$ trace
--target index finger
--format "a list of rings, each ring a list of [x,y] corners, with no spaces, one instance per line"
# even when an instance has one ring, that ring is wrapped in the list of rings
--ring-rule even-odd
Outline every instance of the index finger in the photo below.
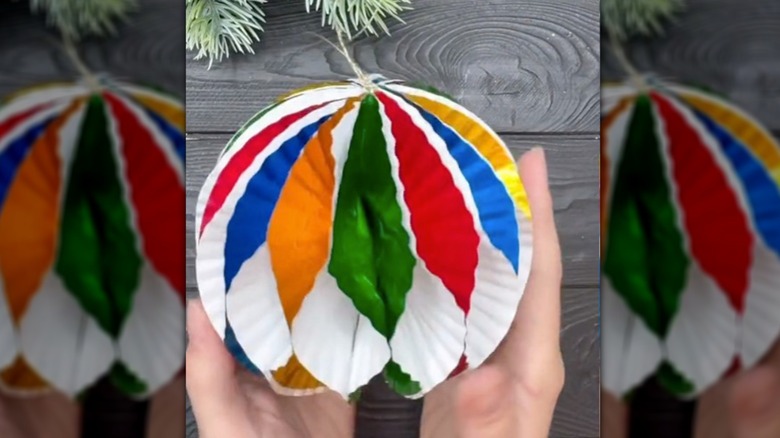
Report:
[[[505,340],[508,348],[522,350],[512,352],[513,357],[526,357],[553,348],[559,351],[559,340],[561,303],[561,284],[562,270],[560,246],[554,220],[553,201],[549,188],[545,155],[541,148],[535,148],[521,156],[519,163],[520,172],[531,207],[533,232],[533,252],[530,275],[513,324]]]

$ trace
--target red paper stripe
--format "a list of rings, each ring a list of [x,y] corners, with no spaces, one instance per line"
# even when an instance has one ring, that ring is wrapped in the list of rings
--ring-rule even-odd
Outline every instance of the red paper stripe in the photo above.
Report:
[[[51,105],[47,104],[42,104],[34,107],[23,112],[16,114],[8,119],[4,122],[0,124],[0,139],[10,133],[14,129],[38,112],[45,109]]]
[[[400,108],[398,104],[384,93],[378,92],[377,96],[384,107],[392,127],[392,134],[395,139],[395,151],[400,164],[399,175],[404,188],[404,199],[411,215],[411,227],[416,239],[418,255],[432,274],[438,277],[454,296],[459,307],[467,314],[470,307],[470,298],[475,285],[475,275],[478,259],[477,250],[479,239],[472,215],[466,207],[463,195],[455,185],[453,178],[422,130],[413,121],[410,115]]]
[[[332,102],[324,102],[307,108],[292,114],[286,115],[276,122],[270,125],[258,133],[244,144],[233,146],[239,148],[219,175],[209,196],[202,219],[199,236],[210,222],[215,214],[222,206],[240,177],[252,163],[257,155],[261,153],[275,138],[281,134],[294,123],[313,111],[322,107]]]
[[[122,155],[125,162],[125,176],[129,183],[130,197],[135,214],[138,230],[142,237],[143,251],[153,266],[172,286],[183,300],[185,292],[185,266],[181,251],[185,244],[185,235],[182,220],[185,214],[185,195],[181,180],[163,150],[163,146],[158,143],[150,131],[122,101],[108,92],[104,96],[109,105],[116,121]]]
[[[742,312],[748,285],[753,239],[749,229],[747,219],[726,176],[694,127],[673,105],[667,98],[657,93],[652,93],[652,98],[664,122],[671,159],[672,174],[678,190],[679,201],[683,210],[684,225],[689,239],[692,254],[702,268],[726,293],[731,304],[738,312]]]

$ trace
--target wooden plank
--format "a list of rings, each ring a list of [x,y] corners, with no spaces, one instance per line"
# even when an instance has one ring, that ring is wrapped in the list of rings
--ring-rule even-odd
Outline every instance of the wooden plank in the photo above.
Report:
[[[668,80],[705,87],[727,97],[766,125],[771,130],[780,132],[780,38],[780,2],[773,0],[751,0],[749,4],[741,0],[689,0],[686,12],[680,15],[675,23],[666,26],[666,34],[662,37],[634,40],[626,47],[632,61],[641,71],[651,71]],[[604,43],[602,49],[602,77],[610,82],[624,76],[608,44]]]
[[[183,99],[184,93],[184,8],[180,1],[170,0],[161,1],[141,0],[137,12],[124,24],[120,24],[116,35],[106,40],[89,38],[78,44],[78,49],[86,65],[95,73],[105,73],[115,78],[141,84],[149,84],[167,91]],[[0,27],[3,37],[0,53],[0,98],[21,88],[56,81],[77,80],[79,76],[62,48],[59,36],[54,30],[46,27],[42,16],[29,14],[27,1],[13,4],[13,12],[0,14]]]
[[[354,44],[355,58],[366,71],[383,74],[387,77],[425,82],[446,92],[484,119],[498,132],[598,132],[599,85],[598,0],[527,0],[520,2],[513,0],[414,0],[414,10],[402,14],[407,25],[392,24],[390,37],[362,38]],[[316,35],[336,39],[331,31],[321,28],[319,14],[305,14],[302,2],[271,2],[264,7],[267,21],[262,42],[255,45],[256,55],[235,56],[207,71],[207,61],[194,61],[190,52],[187,64],[188,132],[233,132],[254,113],[280,94],[311,82],[354,76],[342,56]]]
[[[593,287],[599,284],[598,268],[599,241],[598,166],[599,141],[597,136],[537,136],[505,135],[505,140],[516,156],[536,145],[544,147],[548,158],[551,189],[553,193],[557,220],[564,259],[564,285],[574,287]],[[194,213],[198,193],[203,182],[215,163],[218,155],[230,137],[226,134],[205,134],[201,135],[189,135],[187,141],[187,172],[186,176],[187,216],[187,294],[193,294],[196,290],[194,263]]]
[[[574,437],[581,438],[599,438],[600,417],[599,411],[601,348],[599,337],[599,288],[563,288],[562,309],[561,348],[565,366],[565,384],[556,406],[550,436],[554,438]]]

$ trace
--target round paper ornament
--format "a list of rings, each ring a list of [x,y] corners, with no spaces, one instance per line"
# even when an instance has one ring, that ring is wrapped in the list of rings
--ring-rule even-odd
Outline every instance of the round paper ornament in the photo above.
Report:
[[[55,389],[74,396],[108,373],[115,385],[123,392],[140,398],[169,381],[183,366],[184,273],[183,248],[184,191],[183,187],[184,113],[180,103],[155,90],[103,80],[99,87],[83,84],[55,84],[26,90],[9,99],[0,109],[0,322],[0,381],[5,389],[17,392]]]
[[[603,387],[619,396],[625,395],[655,372],[668,391],[684,398],[696,396],[732,370],[755,365],[780,336],[780,146],[759,123],[723,99],[695,89],[648,80],[647,89],[639,92],[637,86],[609,86],[603,88],[602,147],[602,314],[604,343],[611,347],[603,349]]]
[[[207,315],[233,355],[248,368],[267,377],[277,392],[301,396],[330,388],[346,398],[382,371],[390,386],[407,397],[421,396],[461,369],[478,366],[491,354],[509,329],[528,277],[531,257],[530,209],[513,158],[499,137],[474,115],[441,94],[375,76],[360,80],[319,84],[291,93],[257,114],[231,139],[201,190],[196,213],[197,281]]]

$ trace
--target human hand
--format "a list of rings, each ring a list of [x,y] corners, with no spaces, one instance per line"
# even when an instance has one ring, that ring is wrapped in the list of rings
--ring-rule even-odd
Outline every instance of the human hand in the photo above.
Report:
[[[519,162],[519,168],[533,212],[533,257],[530,277],[513,323],[507,335],[492,356],[480,367],[439,385],[425,397],[421,433],[422,438],[539,438],[548,436],[554,408],[563,385],[564,371],[559,339],[560,323],[560,298],[562,269],[560,249],[554,221],[552,198],[548,188],[546,161],[543,150],[536,148],[523,155]]]
[[[734,438],[775,438],[780,437],[780,367],[773,365],[761,365],[738,377],[730,391],[729,409],[732,431]]]
[[[208,320],[200,300],[190,300],[187,311],[187,328],[189,340],[186,356],[186,385],[201,438],[270,438],[339,438],[352,436],[354,425],[354,409],[335,392],[329,392],[303,397],[278,396],[265,380],[252,374],[238,365],[226,348]]]
[[[82,413],[78,403],[59,393],[53,391],[45,394],[22,396],[13,396],[0,392],[0,437],[7,438],[76,438],[80,436]],[[164,438],[185,436],[185,416],[182,408],[184,404],[184,379],[181,375],[159,390],[150,400],[146,428],[146,438]]]
[[[729,377],[704,392],[699,399],[694,421],[694,438],[780,438],[780,339],[759,365],[738,375]],[[601,433],[603,438],[624,438],[628,436],[629,407],[610,393],[603,391],[601,399]]]

